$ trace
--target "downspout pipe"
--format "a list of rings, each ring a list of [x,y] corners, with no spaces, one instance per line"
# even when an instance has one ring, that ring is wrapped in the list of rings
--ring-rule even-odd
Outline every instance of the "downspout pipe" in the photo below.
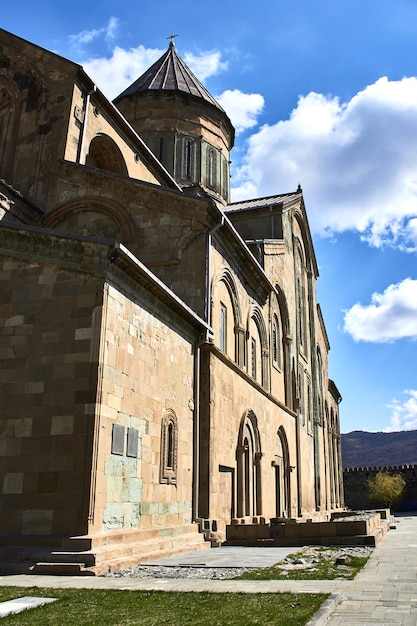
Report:
[[[200,383],[201,379],[201,346],[213,338],[213,333],[206,327],[205,333],[195,347],[194,393],[195,402],[194,405],[194,433],[193,440],[194,444],[193,448],[194,452],[193,493],[193,521],[200,521],[199,506],[200,457],[200,407],[201,403],[200,396],[201,387]],[[216,224],[207,232],[206,241],[206,260],[205,293],[205,320],[210,327],[211,319],[211,247],[212,235],[224,225],[224,216],[222,213],[220,221]]]
[[[224,225],[225,218],[222,212],[220,221],[211,228],[207,233],[207,237],[206,244],[207,248],[206,253],[206,273],[205,308],[205,319],[208,325],[211,326],[211,249],[212,235]],[[209,331],[207,331],[207,339],[212,338],[209,334]]]
[[[85,164],[85,158],[84,153],[86,133],[87,127],[89,107],[90,105],[91,97],[96,91],[96,85],[94,84],[91,90],[85,94],[84,109],[84,116],[82,124],[81,132],[77,150],[76,163],[83,165]]]

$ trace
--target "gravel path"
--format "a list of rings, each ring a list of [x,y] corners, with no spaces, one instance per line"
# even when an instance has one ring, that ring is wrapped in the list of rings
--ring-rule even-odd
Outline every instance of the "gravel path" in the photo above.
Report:
[[[141,564],[132,568],[115,572],[110,572],[105,576],[116,578],[154,578],[177,579],[231,579],[247,571],[259,568],[241,567],[223,567],[181,566],[151,565]],[[355,546],[353,547],[342,547],[337,550],[312,547],[307,547],[301,551],[298,555],[294,565],[291,564],[292,561],[288,559],[283,559],[283,569],[300,569],[301,567],[308,568],[310,562],[314,560],[316,554],[320,549],[320,554],[325,555],[330,559],[334,561],[347,556],[367,556],[371,553],[373,548],[366,546]]]

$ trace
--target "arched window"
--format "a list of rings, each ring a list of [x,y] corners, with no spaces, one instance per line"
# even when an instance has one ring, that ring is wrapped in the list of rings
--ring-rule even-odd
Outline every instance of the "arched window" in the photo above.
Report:
[[[168,410],[165,416],[163,417],[161,427],[161,453],[160,476],[160,482],[168,484],[176,484],[177,478],[178,439],[177,419],[175,414],[172,410]]]
[[[282,365],[282,336],[281,325],[278,316],[274,313],[272,321],[272,353],[273,363],[275,367],[281,369]]]
[[[259,367],[257,362],[258,358],[257,343],[256,339],[252,335],[251,340],[251,375],[254,380],[257,380],[257,375],[259,371]]]
[[[194,166],[193,168],[194,160],[194,142],[188,138],[183,141],[183,178],[188,179],[193,179],[193,174]]]
[[[230,184],[229,171],[229,164],[227,160],[223,156],[223,165],[222,186],[222,193],[223,197],[227,202],[229,199],[229,188]]]
[[[222,268],[218,274],[212,279],[211,318],[215,334],[215,339],[217,347],[231,359],[240,365],[243,364],[245,330],[242,325],[240,305],[237,289],[234,278],[228,268]]]
[[[214,148],[210,147],[208,149],[207,178],[207,184],[210,188],[214,189],[216,186],[216,169],[217,165],[216,160],[216,152]]]
[[[307,354],[307,309],[306,286],[306,276],[304,258],[299,244],[297,245],[296,254],[296,282],[295,286],[296,292],[296,298],[297,336],[299,350],[305,354]]]
[[[220,308],[219,331],[219,347],[223,352],[227,353],[227,333],[228,329],[227,324],[227,308],[224,303],[220,302]]]
[[[312,430],[312,405],[311,392],[310,381],[311,380],[307,379],[307,395],[306,406],[307,420],[308,430],[311,434]]]
[[[299,411],[300,419],[302,425],[305,426],[306,420],[305,394],[304,379],[304,369],[300,364],[298,369],[297,386],[298,408]]]
[[[250,376],[265,388],[269,388],[269,355],[267,335],[266,329],[261,310],[258,306],[254,306],[249,313],[248,328],[248,371]]]

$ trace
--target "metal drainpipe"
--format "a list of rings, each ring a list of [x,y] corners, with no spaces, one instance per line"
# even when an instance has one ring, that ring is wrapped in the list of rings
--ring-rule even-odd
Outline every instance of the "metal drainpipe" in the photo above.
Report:
[[[84,110],[84,117],[82,125],[81,134],[77,152],[76,163],[84,165],[86,160],[83,157],[85,142],[86,132],[87,128],[88,114],[91,96],[96,90],[96,85],[93,85],[93,88],[87,93],[85,97]],[[83,160],[83,162],[80,161]]]
[[[196,522],[199,518],[199,443],[200,431],[199,427],[200,411],[200,377],[201,345],[204,341],[199,340],[195,345],[194,376],[194,421],[193,444],[193,491],[192,514],[192,521]]]
[[[224,216],[222,213],[220,222],[213,227],[207,234],[207,242],[206,265],[206,289],[205,312],[205,319],[208,325],[211,326],[211,279],[211,239],[214,232],[221,228],[224,224]],[[207,332],[207,340],[208,338],[208,330]]]

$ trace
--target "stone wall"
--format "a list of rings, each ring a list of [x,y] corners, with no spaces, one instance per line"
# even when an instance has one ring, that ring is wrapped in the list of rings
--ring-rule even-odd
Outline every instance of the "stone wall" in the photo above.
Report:
[[[381,471],[390,474],[400,474],[405,479],[407,487],[406,493],[402,502],[394,508],[397,510],[417,510],[417,465],[403,465],[399,466],[375,467],[352,468],[344,469],[343,474],[346,506],[353,510],[362,510],[376,506],[369,499],[367,481],[374,479],[377,473]]]
[[[40,261],[42,246],[28,248],[24,258],[4,256],[4,239],[0,257],[0,331],[1,339],[0,362],[0,381],[2,389],[0,396],[0,484],[2,505],[0,532],[30,534],[82,533],[87,531],[87,513],[95,400],[97,377],[97,353],[93,340],[100,326],[100,280],[92,274],[75,269],[75,250],[73,268],[57,263]],[[9,244],[16,236],[10,230],[7,235]]]

